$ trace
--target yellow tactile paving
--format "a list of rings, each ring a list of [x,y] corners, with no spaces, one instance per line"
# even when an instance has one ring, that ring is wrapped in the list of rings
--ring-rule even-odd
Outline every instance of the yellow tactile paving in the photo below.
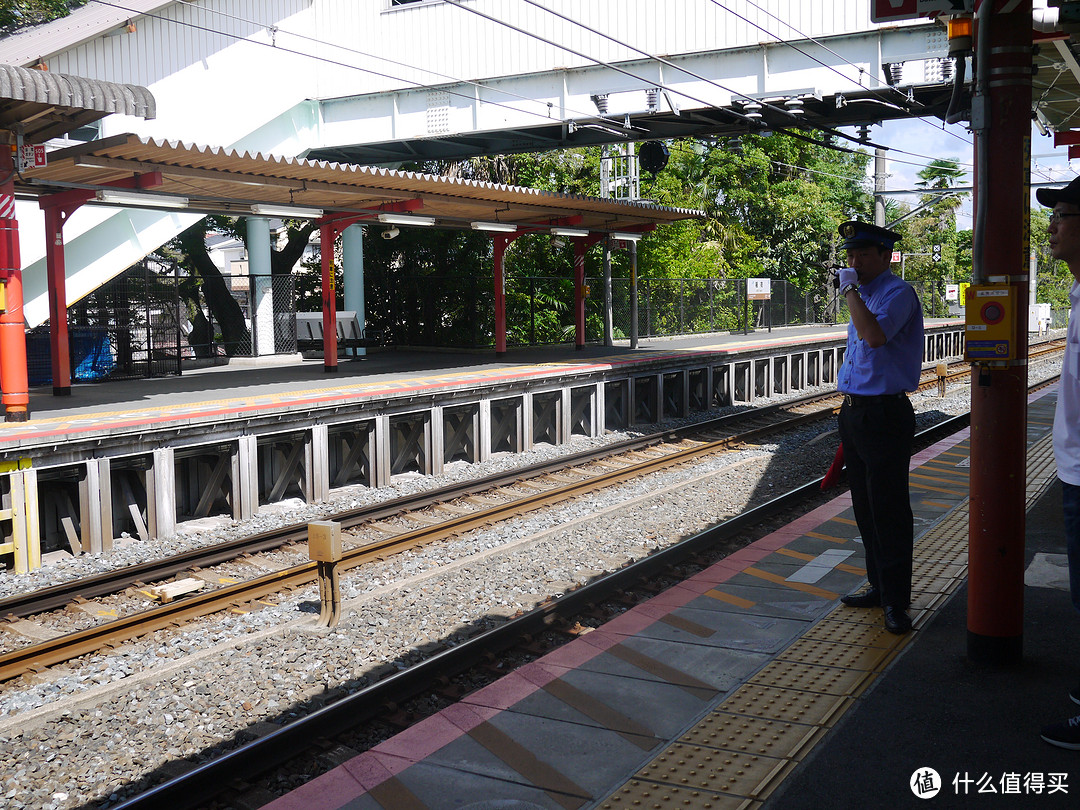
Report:
[[[832,725],[851,704],[851,698],[846,696],[831,696],[803,691],[783,689],[747,682],[723,701],[723,709],[729,712],[825,727]]]
[[[636,778],[661,783],[660,788],[669,786],[684,790],[698,790],[721,795],[726,793],[740,795],[750,798],[763,795],[777,777],[794,765],[793,760],[735,752],[679,742],[671,746],[636,774]],[[658,806],[650,803],[646,807]]]
[[[915,546],[912,617],[916,631],[901,637],[885,632],[878,612],[837,606],[723,701],[711,714],[597,807],[606,808],[679,808],[683,810],[753,808],[773,790],[825,733],[854,703],[857,696],[874,682],[967,577],[968,510],[967,491],[939,489],[965,498],[954,509],[950,503],[928,502],[935,508],[952,509]],[[1030,506],[1055,479],[1051,437],[1047,436],[1028,448],[1027,502]],[[960,461],[968,458],[966,443],[940,454]],[[730,758],[723,755],[728,747],[759,757]],[[824,533],[805,533],[820,540],[842,541]],[[786,549],[784,555],[802,560],[810,555]],[[747,572],[768,580],[781,579],[749,568]],[[833,522],[856,525],[850,518],[832,517]],[[919,474],[919,482],[932,478]]]
[[[709,714],[679,741],[694,746],[707,746],[750,755],[767,756],[779,758],[790,757],[807,745],[819,731],[815,726],[791,721],[749,716],[720,711]]]

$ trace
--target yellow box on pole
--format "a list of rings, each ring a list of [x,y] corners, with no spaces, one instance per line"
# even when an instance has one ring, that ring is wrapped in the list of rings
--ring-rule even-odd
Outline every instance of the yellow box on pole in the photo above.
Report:
[[[1011,360],[1016,358],[1017,331],[1016,290],[1008,284],[972,285],[966,290],[965,311],[965,361],[989,360]]]
[[[327,562],[335,562],[342,559],[342,547],[341,528],[339,523],[331,521],[315,521],[308,524],[308,535],[309,557],[312,561]]]

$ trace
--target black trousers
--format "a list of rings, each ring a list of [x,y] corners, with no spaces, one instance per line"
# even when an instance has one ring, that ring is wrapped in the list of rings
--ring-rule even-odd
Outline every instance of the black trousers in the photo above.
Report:
[[[915,424],[913,408],[906,397],[889,397],[866,402],[845,403],[841,408],[838,423],[855,516],[864,545],[868,580],[880,592],[882,604],[904,608],[910,603],[914,528],[908,483],[908,474]]]

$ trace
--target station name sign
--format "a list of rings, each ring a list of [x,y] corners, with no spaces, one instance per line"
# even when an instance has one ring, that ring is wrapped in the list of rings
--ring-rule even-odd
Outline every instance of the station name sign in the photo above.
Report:
[[[885,23],[908,19],[915,19],[936,14],[953,14],[972,13],[976,0],[871,0],[871,20],[875,23]]]

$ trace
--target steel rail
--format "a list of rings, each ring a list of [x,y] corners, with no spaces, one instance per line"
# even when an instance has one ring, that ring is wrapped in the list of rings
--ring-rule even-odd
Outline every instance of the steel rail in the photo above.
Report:
[[[51,586],[27,593],[0,599],[0,618],[22,618],[63,608],[79,599],[88,600],[117,593],[133,586],[168,580],[184,572],[210,567],[234,560],[244,555],[263,553],[306,539],[306,524],[296,524],[200,548]],[[347,529],[364,523],[398,515],[403,511],[423,509],[444,502],[497,488],[515,480],[524,481],[575,465],[675,440],[754,415],[763,415],[807,406],[837,396],[831,391],[731,415],[623,441],[523,467],[511,473],[499,473],[406,496],[340,513],[329,517]],[[920,389],[932,387],[937,378],[929,378],[920,384]],[[948,375],[949,380],[971,374],[968,366],[963,372]],[[1038,352],[1061,351],[1059,346]]]
[[[394,673],[372,685],[298,719],[273,732],[122,802],[115,810],[156,810],[162,806],[178,810],[201,806],[222,793],[225,786],[238,779],[248,780],[297,756],[297,752],[310,748],[312,741],[336,736],[378,715],[389,703],[400,703],[447,674],[453,674],[482,659],[489,651],[507,649],[525,635],[542,632],[558,619],[565,619],[643,578],[651,576],[696,553],[702,552],[819,493],[822,476],[737,516],[577,588],[495,628],[435,654],[403,671]],[[925,443],[954,432],[968,425],[969,413],[945,420],[918,433],[915,439]]]
[[[80,598],[87,600],[116,593],[138,584],[167,580],[183,572],[209,567],[233,560],[245,554],[257,554],[306,539],[307,524],[296,524],[201,548],[44,588],[33,592],[0,599],[0,617],[22,618],[62,608]],[[527,480],[622,453],[684,439],[692,434],[715,429],[755,416],[808,406],[835,396],[831,393],[822,393],[758,409],[723,416],[690,425],[633,438],[520,468],[397,498],[381,503],[342,512],[324,519],[339,522],[346,529],[368,522],[395,516],[406,510],[414,511],[441,503],[495,489],[517,481]]]
[[[105,647],[239,605],[253,602],[278,592],[301,587],[317,581],[317,563],[309,562],[206,592],[199,592],[173,602],[0,654],[0,682],[101,650]],[[736,435],[711,441],[584,479],[446,520],[435,525],[404,532],[345,551],[338,570],[347,570],[411,548],[472,530],[598,490],[740,444],[823,418],[825,411],[791,417],[779,423],[755,428]]]
[[[305,563],[171,602],[149,610],[141,611],[86,629],[22,647],[0,655],[0,682],[98,651],[109,646],[231,607],[257,601],[280,591],[299,588],[317,580],[316,563]],[[821,419],[829,408],[725,437],[651,459],[465,515],[454,517],[429,527],[408,531],[346,551],[340,565],[344,571],[377,559],[534,510],[727,448]],[[706,429],[746,412],[629,441],[629,445],[647,446]],[[830,392],[753,411],[754,416],[770,415],[839,396]],[[507,475],[492,476],[504,485],[526,479],[519,470]],[[555,462],[545,462],[532,468],[566,468],[566,457]],[[306,536],[306,527],[289,527],[288,531],[296,540],[298,532]],[[594,450],[575,455],[587,457],[583,463],[596,458]],[[613,455],[610,447],[600,457]]]

